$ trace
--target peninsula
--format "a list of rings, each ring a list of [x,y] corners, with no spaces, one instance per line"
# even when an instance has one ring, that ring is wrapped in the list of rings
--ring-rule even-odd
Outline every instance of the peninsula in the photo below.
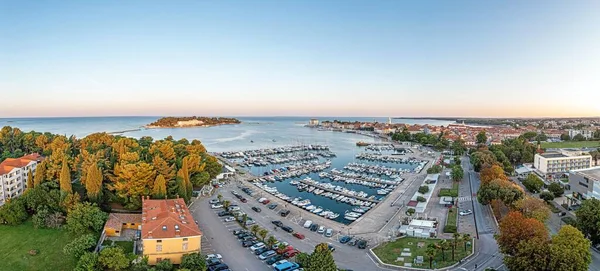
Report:
[[[219,117],[199,117],[193,116],[191,117],[165,117],[161,118],[156,121],[149,124],[143,127],[150,129],[155,128],[172,128],[195,127],[206,127],[222,125],[229,124],[238,124],[242,122],[237,119],[233,118]]]

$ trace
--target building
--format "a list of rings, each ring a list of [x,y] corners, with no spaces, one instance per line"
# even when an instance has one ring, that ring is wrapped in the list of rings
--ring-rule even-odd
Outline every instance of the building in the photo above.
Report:
[[[309,126],[319,126],[319,120],[317,119],[310,119],[309,124]]]
[[[116,237],[121,236],[121,234],[125,229],[137,230],[141,227],[142,219],[142,214],[128,214],[114,213],[110,213],[107,222],[105,223],[104,230],[105,234],[109,237]]]
[[[589,139],[593,138],[594,134],[594,131],[592,130],[583,130],[569,129],[568,132],[568,134],[571,139],[575,137],[577,135],[582,135],[585,139]]]
[[[561,152],[547,152],[540,154],[535,154],[534,159],[534,166],[540,175],[547,179],[553,179],[572,170],[576,170],[590,168],[592,163],[592,156],[588,154]]]
[[[399,232],[405,235],[414,237],[423,238],[432,238],[436,237],[437,229],[437,222],[429,220],[420,220],[414,219],[410,221],[409,225],[403,225],[399,228]]]
[[[183,199],[179,198],[175,199],[165,199],[157,200],[146,198],[142,198],[142,213],[141,236],[143,247],[143,255],[148,257],[149,264],[154,265],[163,260],[168,259],[174,264],[180,264],[182,255],[192,253],[199,253],[201,249],[201,239],[202,233],[195,222]]]
[[[22,195],[26,187],[29,170],[35,175],[37,165],[41,158],[39,154],[34,153],[34,154],[27,155],[19,158],[6,158],[0,165],[0,206],[4,205],[5,201],[11,198],[15,198]]]
[[[579,199],[589,199],[593,198],[600,199],[600,167],[596,167],[592,168],[577,170],[572,170],[569,174],[569,184],[570,188],[573,192],[574,196]]]

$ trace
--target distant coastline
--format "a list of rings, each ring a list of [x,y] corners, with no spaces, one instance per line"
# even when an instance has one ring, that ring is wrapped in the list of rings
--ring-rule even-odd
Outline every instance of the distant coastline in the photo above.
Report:
[[[190,117],[164,117],[142,127],[149,129],[172,128],[180,128],[203,127],[209,127],[222,125],[235,124],[239,124],[242,122],[236,118],[216,117],[199,117],[194,116]]]

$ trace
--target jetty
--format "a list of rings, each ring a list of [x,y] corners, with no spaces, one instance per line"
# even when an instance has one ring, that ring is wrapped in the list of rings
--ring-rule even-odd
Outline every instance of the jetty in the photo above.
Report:
[[[133,129],[118,131],[111,132],[107,132],[107,134],[115,135],[117,134],[121,134],[129,132],[134,132],[143,130],[140,128],[136,128],[138,129]]]
[[[350,175],[350,174],[342,172],[335,170],[333,170],[328,173],[322,176],[326,177],[324,178],[334,179],[329,176],[345,178],[350,178],[361,181],[376,183],[382,185],[396,185],[400,183],[402,181],[388,180],[383,180],[379,178],[372,178],[372,179],[361,177],[363,176],[355,176],[355,174]]]
[[[300,182],[311,187],[313,187],[324,190],[331,193],[345,196],[346,197],[352,198],[373,203],[379,203],[379,201],[378,200],[366,198],[339,191],[326,187],[320,186],[312,182],[307,181],[302,179],[298,181]]]

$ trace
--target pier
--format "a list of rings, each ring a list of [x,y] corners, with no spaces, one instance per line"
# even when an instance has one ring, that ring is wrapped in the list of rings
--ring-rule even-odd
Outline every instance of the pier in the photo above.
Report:
[[[370,199],[353,195],[351,195],[347,193],[342,192],[332,189],[316,185],[314,183],[304,180],[300,180],[298,181],[309,186],[311,186],[319,189],[336,194],[342,195],[347,197],[354,198],[359,200],[366,201],[374,203],[379,203],[379,201],[378,200]]]
[[[143,130],[140,128],[136,128],[138,129],[133,129],[118,131],[111,132],[107,132],[107,134],[115,135],[118,134],[122,134],[128,132],[134,132]]]
[[[341,173],[337,171],[336,172],[332,171],[331,170],[328,174],[328,175],[335,176],[343,178],[350,178],[361,181],[370,182],[385,185],[396,185],[400,183],[402,182],[400,181],[401,182],[391,180],[385,181],[367,179],[359,176],[349,176],[345,174]]]

